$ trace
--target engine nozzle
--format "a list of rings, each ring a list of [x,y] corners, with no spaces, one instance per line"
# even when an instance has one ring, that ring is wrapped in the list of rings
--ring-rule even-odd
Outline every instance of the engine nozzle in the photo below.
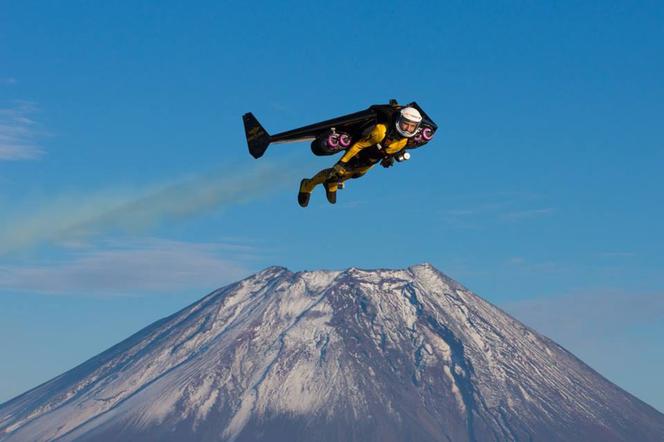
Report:
[[[434,135],[434,131],[432,128],[428,127],[423,127],[417,134],[414,139],[415,139],[415,142],[419,144],[423,144],[428,142],[432,139]]]
[[[333,127],[324,139],[323,143],[325,148],[331,151],[336,151],[349,148],[352,142],[352,139],[350,135],[346,133],[341,132],[337,132]]]

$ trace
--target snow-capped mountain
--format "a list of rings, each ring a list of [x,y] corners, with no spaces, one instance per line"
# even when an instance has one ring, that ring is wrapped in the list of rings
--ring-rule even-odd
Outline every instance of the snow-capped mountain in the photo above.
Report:
[[[276,266],[214,292],[180,312],[159,321],[72,370],[0,406],[0,441],[94,440],[282,441],[664,441],[664,415],[612,384],[561,347],[488,303],[425,263],[402,270],[364,270],[293,272]]]

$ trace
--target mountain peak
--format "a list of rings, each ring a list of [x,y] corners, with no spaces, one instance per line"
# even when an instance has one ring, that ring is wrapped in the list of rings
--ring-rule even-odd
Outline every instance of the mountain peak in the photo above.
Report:
[[[37,440],[372,440],[604,440],[659,440],[664,431],[664,415],[607,381],[564,349],[473,294],[426,262],[399,270],[291,271],[277,265],[216,291],[170,317],[157,322],[82,365],[0,406],[0,441]]]

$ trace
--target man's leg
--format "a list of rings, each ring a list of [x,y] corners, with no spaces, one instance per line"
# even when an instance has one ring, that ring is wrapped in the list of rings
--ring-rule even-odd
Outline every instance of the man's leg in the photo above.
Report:
[[[320,171],[310,179],[303,179],[302,178],[298,195],[298,203],[303,207],[307,207],[310,197],[311,193],[316,186],[325,182],[333,171],[332,167]]]
[[[343,183],[349,179],[359,178],[364,175],[367,171],[373,167],[373,165],[369,165],[367,166],[354,168],[349,170],[341,176],[337,176],[332,179],[329,179],[325,182],[326,196],[328,200],[331,204],[336,204],[336,192],[341,184],[343,187]]]
[[[363,167],[359,167],[351,170],[338,182],[343,183],[349,179],[354,179],[362,177],[365,174],[375,165],[371,164],[373,165],[368,165]]]
[[[298,197],[298,203],[303,207],[307,207],[311,193],[316,186],[320,184],[325,184],[326,196],[329,202],[332,204],[336,203],[336,194],[339,183],[342,183],[349,179],[359,178],[368,172],[374,165],[370,164],[362,167],[353,168],[347,171],[341,177],[335,173],[333,168],[324,169],[320,171],[310,179],[303,179],[301,182]]]

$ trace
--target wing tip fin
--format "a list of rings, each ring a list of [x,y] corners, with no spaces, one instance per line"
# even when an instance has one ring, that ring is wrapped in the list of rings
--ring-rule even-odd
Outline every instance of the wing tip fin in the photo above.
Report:
[[[253,114],[250,112],[243,115],[244,128],[250,154],[256,159],[262,157],[272,140],[268,133],[261,125]]]

